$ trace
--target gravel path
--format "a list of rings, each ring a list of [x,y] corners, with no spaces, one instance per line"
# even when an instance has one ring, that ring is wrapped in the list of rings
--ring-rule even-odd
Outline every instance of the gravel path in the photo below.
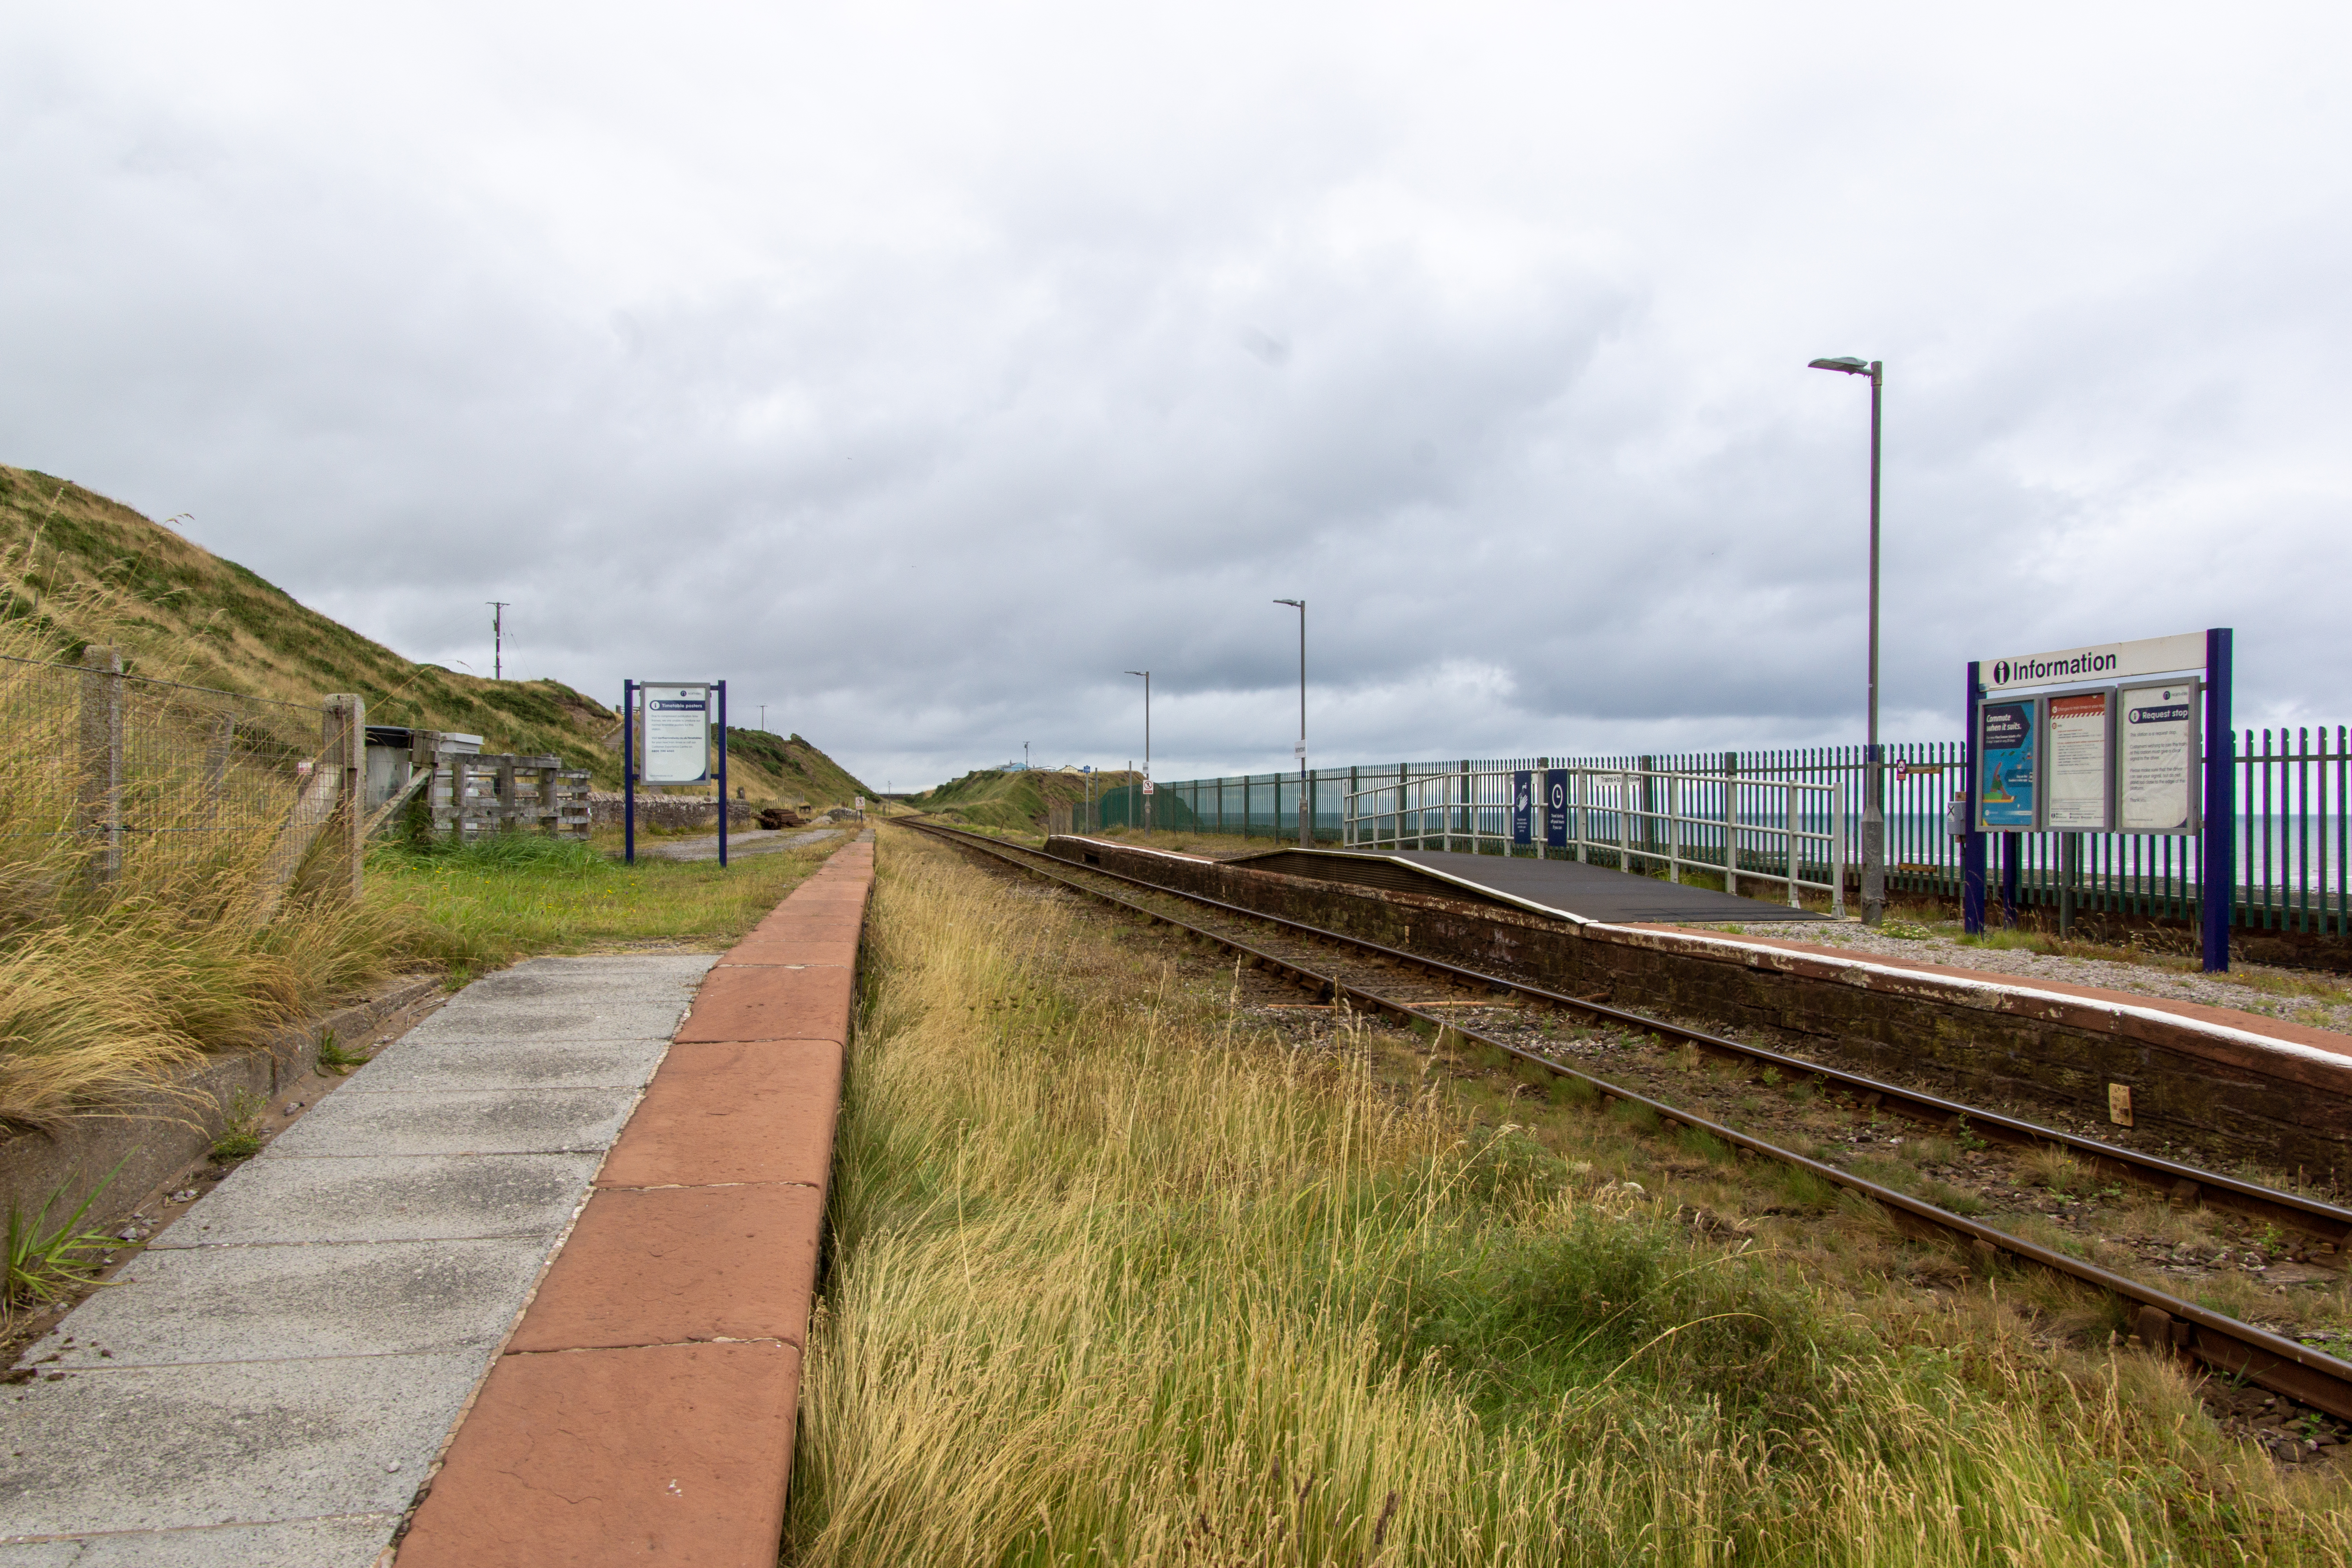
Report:
[[[1845,949],[1860,956],[1882,956],[2127,992],[2250,1012],[2326,1029],[2352,1034],[2352,994],[2330,977],[2261,965],[2237,963],[2229,976],[2216,976],[2133,962],[2043,954],[2028,950],[1974,947],[1937,930],[1922,936],[1895,935],[1851,921],[1823,921],[1750,929],[1741,933],[1748,937],[1801,942]],[[1731,926],[1685,929],[1731,931]]]

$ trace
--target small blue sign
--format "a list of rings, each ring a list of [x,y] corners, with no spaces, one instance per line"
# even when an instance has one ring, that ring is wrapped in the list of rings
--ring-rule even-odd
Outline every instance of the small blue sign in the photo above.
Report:
[[[1533,840],[1533,774],[1527,770],[1514,773],[1511,823],[1511,842],[1515,845],[1530,845]]]
[[[1565,848],[1568,844],[1569,819],[1568,798],[1569,774],[1564,771],[1547,772],[1544,794],[1544,841],[1549,847]]]

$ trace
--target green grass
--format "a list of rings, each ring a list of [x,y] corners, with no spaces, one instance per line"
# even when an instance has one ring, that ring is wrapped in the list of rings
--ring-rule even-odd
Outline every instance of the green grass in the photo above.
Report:
[[[797,849],[741,857],[723,870],[713,861],[678,862],[643,858],[633,868],[611,859],[589,846],[524,834],[486,838],[462,847],[383,846],[370,855],[367,903],[404,921],[417,955],[468,974],[530,954],[682,942],[721,948],[746,931],[843,841],[837,838]]]
[[[71,1213],[53,1221],[50,1212],[62,1203],[68,1183],[59,1184],[29,1216],[12,1206],[6,1219],[5,1283],[0,1283],[0,1321],[17,1310],[55,1300],[82,1285],[98,1268],[97,1258],[118,1245],[113,1237],[79,1228],[84,1216],[113,1181],[121,1167],[119,1162]]]

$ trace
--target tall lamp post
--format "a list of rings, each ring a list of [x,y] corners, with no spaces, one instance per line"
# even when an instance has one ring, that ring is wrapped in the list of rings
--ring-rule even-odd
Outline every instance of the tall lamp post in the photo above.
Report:
[[[1871,389],[1871,426],[1869,498],[1868,683],[1865,785],[1863,825],[1863,921],[1871,927],[1882,923],[1885,900],[1885,777],[1879,741],[1880,525],[1881,422],[1884,363],[1845,356],[1812,360],[1808,367],[1868,376]]]
[[[1147,670],[1128,670],[1126,674],[1140,677],[1144,681],[1144,716],[1143,821],[1143,830],[1148,838],[1150,829],[1151,817],[1150,771],[1150,672]]]
[[[1302,599],[1278,598],[1271,602],[1295,607],[1298,612],[1299,643],[1299,734],[1297,750],[1299,771],[1299,848],[1312,848],[1311,816],[1307,756],[1306,602]]]

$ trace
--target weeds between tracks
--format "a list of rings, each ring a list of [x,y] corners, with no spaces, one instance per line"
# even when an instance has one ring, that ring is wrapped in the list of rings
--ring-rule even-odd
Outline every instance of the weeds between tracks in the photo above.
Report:
[[[869,938],[871,966],[840,1133],[834,1264],[811,1339],[787,1549],[793,1563],[2346,1563],[2352,1555],[2339,1483],[2280,1474],[2218,1436],[2174,1372],[2133,1354],[2062,1365],[1997,1310],[1971,1304],[1890,1315],[1797,1258],[1696,1231],[1667,1199],[1603,1167],[1615,1123],[1570,1106],[1529,1114],[1580,1118],[1603,1159],[1564,1157],[1552,1127],[1482,1125],[1446,1076],[1413,1073],[1407,1043],[1353,1019],[1287,1043],[1237,1006],[1240,977],[965,865],[951,848],[886,832]],[[1831,1214],[1824,1233],[1874,1223]]]

